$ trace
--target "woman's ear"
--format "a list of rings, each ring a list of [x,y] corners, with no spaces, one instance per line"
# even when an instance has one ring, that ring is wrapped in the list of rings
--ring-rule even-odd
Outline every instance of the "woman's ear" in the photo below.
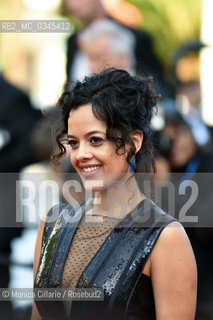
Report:
[[[135,150],[135,154],[139,152],[142,146],[143,138],[143,132],[139,130],[134,131],[131,135],[131,137],[136,149]]]

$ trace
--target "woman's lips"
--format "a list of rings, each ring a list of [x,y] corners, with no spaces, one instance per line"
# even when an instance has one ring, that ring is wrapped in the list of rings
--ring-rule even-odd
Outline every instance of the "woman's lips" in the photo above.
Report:
[[[89,166],[81,167],[81,173],[84,175],[82,176],[89,177],[95,175],[99,170],[102,166],[100,165],[95,165],[93,166]]]

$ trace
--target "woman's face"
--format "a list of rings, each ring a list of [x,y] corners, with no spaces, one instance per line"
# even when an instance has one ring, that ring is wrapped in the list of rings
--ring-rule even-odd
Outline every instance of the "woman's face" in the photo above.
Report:
[[[118,182],[126,181],[129,176],[129,165],[126,159],[126,154],[120,155],[116,154],[116,148],[115,144],[106,138],[106,123],[97,119],[93,113],[91,104],[87,104],[82,106],[75,110],[71,111],[68,121],[68,142],[71,147],[71,154],[70,158],[72,164],[80,176],[84,184],[86,190],[91,190],[95,191],[102,190]]]

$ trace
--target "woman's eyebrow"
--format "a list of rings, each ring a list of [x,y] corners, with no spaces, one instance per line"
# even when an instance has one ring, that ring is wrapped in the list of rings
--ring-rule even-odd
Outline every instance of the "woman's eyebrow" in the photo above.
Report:
[[[106,135],[106,133],[101,131],[95,130],[96,131],[92,131],[85,134],[85,137],[87,137],[94,134],[98,134],[97,133]],[[67,138],[75,138],[77,137],[73,135],[69,135],[68,133]]]

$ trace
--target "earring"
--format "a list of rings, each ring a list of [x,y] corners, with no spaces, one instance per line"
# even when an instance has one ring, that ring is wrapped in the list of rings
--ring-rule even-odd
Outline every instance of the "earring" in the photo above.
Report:
[[[135,158],[132,158],[130,166],[130,173],[134,173],[135,165]]]

